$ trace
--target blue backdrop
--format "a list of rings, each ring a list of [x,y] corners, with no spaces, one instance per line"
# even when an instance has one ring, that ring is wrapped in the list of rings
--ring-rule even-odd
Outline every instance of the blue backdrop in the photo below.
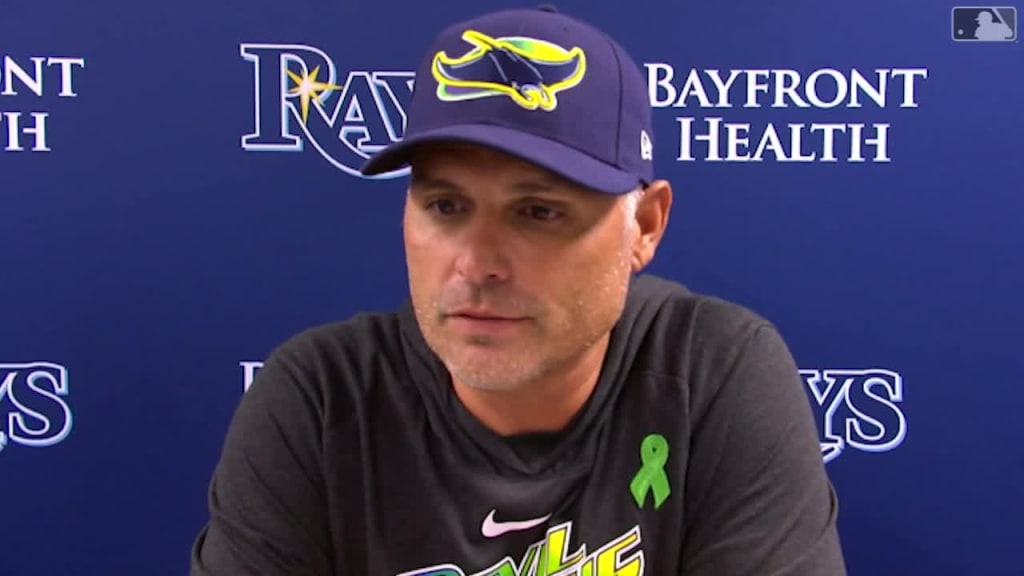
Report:
[[[229,418],[258,364],[275,345],[305,327],[399,304],[407,294],[399,224],[404,174],[369,181],[351,172],[374,147],[401,136],[412,70],[431,36],[450,22],[507,4],[480,0],[415,1],[81,2],[69,0],[15,0],[0,4],[0,436],[0,576],[185,575],[191,543],[206,516],[206,489]],[[657,169],[677,190],[669,231],[651,271],[752,307],[779,325],[806,376],[808,398],[817,413],[824,457],[841,499],[840,526],[851,574],[862,576],[921,574],[1020,575],[1024,471],[1020,406],[1023,259],[1024,63],[1015,8],[993,9],[992,26],[979,26],[978,10],[942,2],[898,1],[680,2],[563,0],[558,7],[603,27],[646,66],[655,110]],[[1000,27],[1011,32],[1005,42],[974,39]]]

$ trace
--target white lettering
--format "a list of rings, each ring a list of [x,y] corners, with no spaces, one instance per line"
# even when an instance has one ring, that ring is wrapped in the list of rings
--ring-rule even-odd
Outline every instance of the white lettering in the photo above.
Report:
[[[674,101],[676,96],[676,92],[675,87],[670,83],[674,75],[674,70],[671,65],[663,63],[646,63],[645,67],[648,73],[648,89],[650,102],[653,107],[663,107],[671,105]],[[659,98],[659,88],[669,91],[669,96],[663,99]]]
[[[46,142],[46,121],[49,113],[34,112],[30,114],[33,120],[31,125],[22,125],[22,112],[0,112],[0,124],[6,121],[7,129],[7,143],[3,150],[9,152],[24,151],[21,138],[24,134],[34,136],[33,152],[47,152],[51,151]]]
[[[730,108],[737,99],[742,98],[744,108],[758,108],[769,104],[773,109],[790,107],[831,109],[837,107],[860,108],[870,101],[880,108],[888,106],[890,79],[903,84],[901,107],[916,107],[915,80],[927,78],[928,69],[893,69],[881,68],[866,72],[855,68],[845,71],[832,68],[822,68],[811,71],[805,76],[798,71],[789,69],[733,69],[725,71],[717,69],[689,69],[680,88],[672,82],[676,77],[676,70],[670,63],[645,63],[651,105],[658,108],[673,107]]]
[[[710,161],[719,161],[722,159],[719,154],[719,126],[723,118],[712,117],[703,119],[708,123],[708,129],[707,133],[694,136],[692,133],[693,118],[677,118],[681,126],[680,133],[680,152],[676,160],[685,161],[693,161],[695,159],[691,151],[691,141],[700,141],[707,142],[707,152],[706,159]]]
[[[846,124],[822,123],[814,123],[811,128],[812,132],[823,131],[822,140],[822,152],[818,161],[827,162],[837,162],[838,160],[835,154],[835,135],[836,131],[845,133],[846,129]]]
[[[903,101],[900,106],[902,108],[914,108],[919,107],[914,96],[914,91],[915,87],[914,80],[916,77],[927,78],[928,73],[927,69],[908,69],[904,70],[900,69],[891,71],[891,75],[895,78],[902,78],[904,83],[904,96]]]
[[[675,107],[686,107],[686,101],[691,94],[696,96],[702,108],[712,107],[706,91],[702,83],[700,75],[698,70],[691,69],[689,73],[685,84],[680,92],[678,100],[674,104]],[[727,94],[723,97],[728,105]],[[719,98],[720,103],[723,98]]]
[[[61,88],[58,94],[61,97],[76,97],[77,93],[74,92],[72,78],[73,80],[72,70],[72,66],[76,66],[85,67],[85,60],[82,58],[53,57],[48,59],[47,63],[51,66],[55,64],[59,66],[61,71]]]
[[[898,372],[880,369],[858,370],[829,370],[801,369],[800,372],[815,410],[823,457],[826,463],[838,457],[847,446],[867,452],[883,452],[895,449],[905,440],[907,428],[907,420],[900,405],[904,398],[902,378]]]
[[[768,90],[769,86],[767,80],[773,72],[769,70],[751,70],[747,72],[747,97],[744,107],[751,108],[761,107],[758,101],[758,92],[768,94]],[[759,81],[762,77],[766,81],[762,82]]]
[[[804,108],[810,107],[810,104],[799,95],[798,90],[800,83],[800,73],[794,70],[777,70],[775,77],[775,98],[772,108],[786,108],[785,99],[787,96],[797,107]]]
[[[0,96],[17,96],[30,93],[41,98],[46,92],[46,76],[44,66],[58,68],[60,89],[56,94],[60,97],[76,97],[78,93],[74,92],[74,67],[85,67],[85,58],[51,57],[31,57],[20,63],[10,56],[4,56],[2,62],[2,72],[0,72]]]
[[[805,95],[810,102],[816,107],[821,108],[833,108],[837,106],[845,99],[847,92],[847,85],[846,78],[840,72],[830,69],[822,69],[816,71],[809,76],[805,89]],[[827,102],[821,99],[818,90],[818,81],[823,75],[827,75],[834,79],[836,86],[836,95],[832,100]]]
[[[876,136],[872,138],[865,138],[863,135],[864,124],[850,124],[849,126],[851,131],[850,136],[851,147],[850,158],[850,162],[864,162],[865,160],[862,154],[862,150],[863,145],[870,145],[875,147],[875,151],[874,162],[888,162],[892,160],[887,153],[887,140],[889,124],[873,124]]]
[[[847,136],[840,143],[847,148],[844,160],[850,162],[866,162],[865,147],[873,147],[872,162],[891,162],[888,147],[889,124],[866,124],[792,123],[777,126],[771,122],[759,127],[748,123],[729,123],[718,117],[702,118],[702,127],[695,127],[697,119],[690,117],[677,117],[680,128],[680,147],[676,160],[681,161],[693,161],[700,157],[703,161],[758,162],[770,159],[781,162],[835,162],[839,160],[837,142],[839,133]],[[756,143],[751,151],[751,142]],[[724,158],[721,148],[724,143]]]
[[[26,70],[9,56],[4,56],[3,86],[3,90],[0,90],[0,95],[7,96],[19,95],[15,89],[14,80],[15,76],[20,81],[22,85],[37,96],[43,96],[43,65],[46,58],[38,57],[30,58],[34,65],[34,76],[29,76]]]
[[[850,107],[857,108],[862,106],[859,99],[859,95],[862,91],[880,108],[885,106],[886,98],[886,90],[888,74],[886,70],[876,70],[877,78],[877,85],[872,85],[862,73],[856,69],[851,72],[851,82],[853,88],[850,92]]]
[[[792,149],[787,159],[781,151],[776,151],[776,154],[782,159],[795,162],[814,162],[816,155],[813,151],[805,156],[802,152],[802,137],[805,124],[789,124],[790,134],[790,140],[792,144]]]
[[[765,151],[770,150],[774,156],[779,161],[790,161],[785,149],[773,125],[769,124],[763,134],[755,151],[753,159],[757,161],[763,160]],[[800,137],[796,134],[794,146],[796,146],[795,155],[799,155],[799,147]]]
[[[256,372],[263,366],[263,362],[247,361],[243,361],[239,364],[243,369],[243,392],[247,391],[251,386],[255,378]]]
[[[6,413],[7,433],[0,432],[0,451],[10,442],[26,446],[37,447],[53,446],[65,440],[70,434],[73,424],[73,414],[65,398],[70,394],[66,367],[45,361],[25,364],[0,364],[0,406],[8,399],[10,408]]]
[[[727,144],[727,155],[724,161],[742,161],[750,159],[749,155],[740,152],[739,147],[746,148],[749,144],[749,140],[746,136],[750,128],[750,124],[728,123],[725,126],[727,134],[726,140]]]
[[[708,70],[707,72],[718,91],[718,99],[715,106],[721,108],[732,107],[728,101],[728,94],[734,82],[740,75],[742,71],[736,70],[730,70],[728,79],[723,82],[719,70]]]

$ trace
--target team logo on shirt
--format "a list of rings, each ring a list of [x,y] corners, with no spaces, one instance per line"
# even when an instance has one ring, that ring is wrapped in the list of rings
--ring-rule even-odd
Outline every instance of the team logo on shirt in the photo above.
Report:
[[[556,93],[577,86],[586,72],[586,56],[580,47],[568,49],[540,39],[523,37],[506,37],[494,38],[476,30],[466,30],[461,37],[474,47],[462,56],[451,57],[442,51],[435,53],[431,72],[437,83],[437,97],[444,101],[457,101],[495,96],[507,96],[524,109],[552,111],[557,107]]]
[[[432,566],[402,573],[396,576],[544,576],[548,575],[571,576],[641,576],[644,572],[645,559],[640,546],[642,540],[639,526],[635,526],[592,552],[588,552],[585,543],[572,553],[569,548],[572,525],[571,521],[549,528],[544,538],[529,546],[519,561],[507,556],[485,569],[469,574],[456,564],[449,563]]]

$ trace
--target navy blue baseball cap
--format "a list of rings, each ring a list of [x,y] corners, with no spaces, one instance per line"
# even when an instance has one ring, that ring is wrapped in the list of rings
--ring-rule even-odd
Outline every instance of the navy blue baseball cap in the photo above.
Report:
[[[545,168],[583,186],[608,194],[623,194],[653,181],[653,138],[651,106],[643,73],[622,47],[607,34],[579,20],[546,7],[535,9],[513,9],[494,12],[449,26],[436,37],[417,69],[403,138],[373,155],[362,168],[362,175],[375,175],[407,166],[417,145],[433,141],[467,142],[495,148]]]

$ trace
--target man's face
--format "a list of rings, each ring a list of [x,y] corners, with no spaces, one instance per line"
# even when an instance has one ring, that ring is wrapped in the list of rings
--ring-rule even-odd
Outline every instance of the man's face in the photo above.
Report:
[[[485,149],[459,145],[421,146],[412,164],[412,178],[404,214],[404,236],[412,301],[424,336],[459,384],[479,389],[514,390],[569,366],[586,351],[602,341],[622,311],[630,277],[635,220],[625,208],[625,197],[609,196],[577,187],[534,165]]]

